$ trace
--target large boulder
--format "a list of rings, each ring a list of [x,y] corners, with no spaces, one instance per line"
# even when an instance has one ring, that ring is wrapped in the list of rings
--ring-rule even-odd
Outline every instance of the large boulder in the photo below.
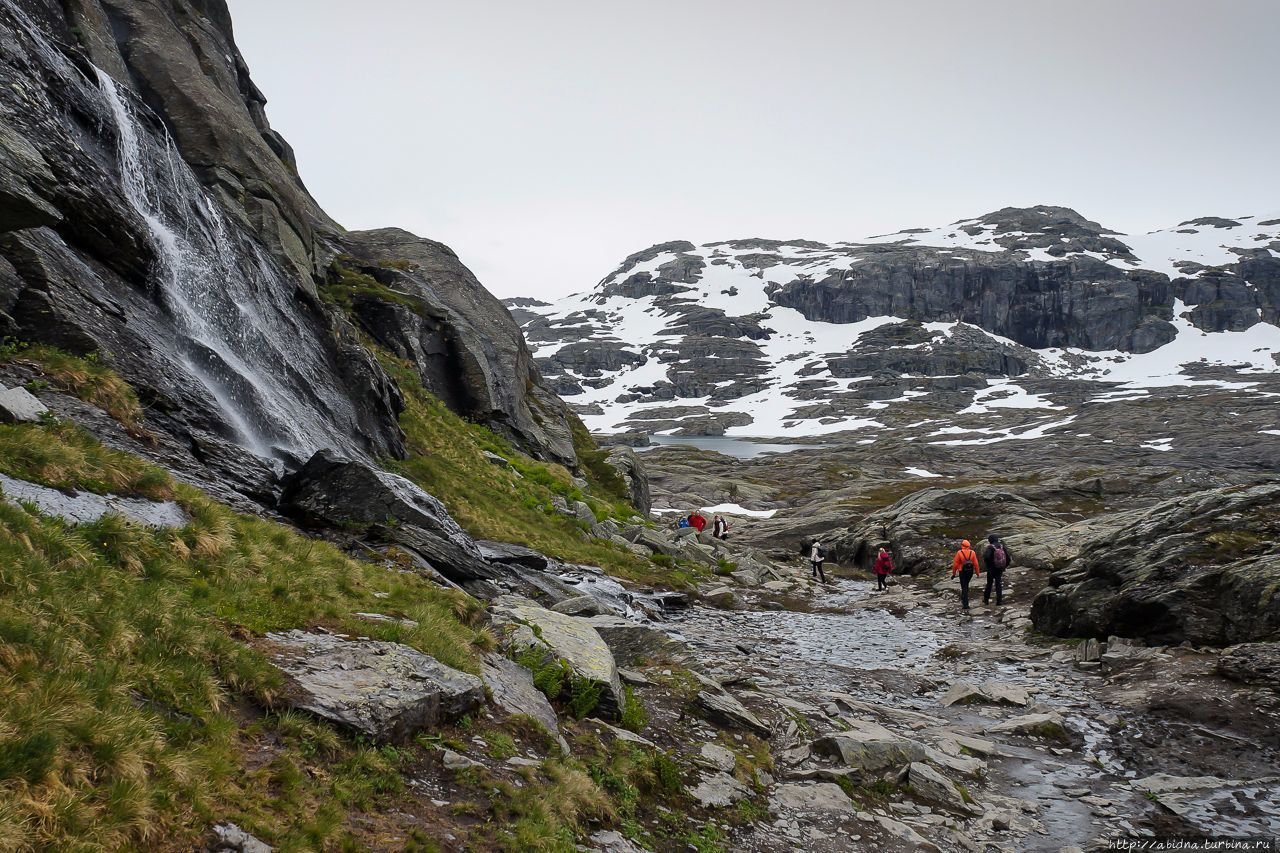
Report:
[[[545,555],[531,548],[510,543],[482,540],[478,540],[476,544],[482,557],[489,562],[510,566],[517,566],[531,570],[545,572],[557,567],[558,563]]]
[[[624,693],[616,662],[610,648],[589,620],[559,613],[539,606],[527,599],[509,595],[498,597],[491,608],[491,618],[496,628],[502,633],[508,646],[518,654],[533,650],[545,664],[562,659],[576,677],[593,685],[601,691],[597,712],[609,716],[620,716]]]
[[[746,731],[766,737],[771,733],[771,728],[733,696],[723,689],[710,686],[697,694],[693,703],[694,709],[697,714],[715,725],[726,728]]]
[[[966,804],[960,791],[951,780],[928,765],[921,762],[914,762],[909,766],[908,781],[915,797],[923,801],[946,808],[953,811],[964,812]]]
[[[1263,685],[1280,692],[1280,642],[1266,642],[1241,644],[1225,650],[1218,658],[1217,667],[1218,674],[1235,682]]]
[[[1016,734],[1062,742],[1070,742],[1079,736],[1070,728],[1062,716],[1055,711],[1040,711],[1010,718],[989,726],[986,731],[992,734]]]
[[[745,799],[750,795],[749,789],[731,775],[723,772],[717,772],[706,777],[690,790],[690,796],[703,808],[723,808]]]
[[[609,647],[618,663],[623,666],[636,666],[647,661],[680,659],[687,653],[687,649],[656,624],[636,621],[610,614],[589,616],[588,621]]]
[[[639,455],[630,447],[620,445],[610,448],[605,459],[606,463],[616,470],[619,475],[627,485],[631,502],[638,512],[646,518],[651,513],[652,505],[648,477]]]
[[[0,384],[0,423],[32,423],[39,422],[42,416],[49,410],[25,388],[19,387],[6,389]]]
[[[310,528],[333,529],[377,535],[420,554],[438,573],[458,582],[498,577],[499,573],[483,559],[480,549],[453,519],[441,502],[403,477],[380,470],[366,463],[352,460],[328,450],[321,450],[287,480],[280,502],[280,509]]]
[[[1055,635],[1104,638],[1112,634],[1171,645],[1187,641],[1203,645],[1221,645],[1275,638],[1280,631],[1280,482],[1259,485],[1206,490],[1117,516],[1112,524],[1081,546],[1079,558],[1050,578],[1050,586],[1036,597],[1030,614],[1038,630]]]
[[[1044,532],[1059,527],[1060,523],[1026,499],[1009,491],[991,486],[970,486],[958,488],[931,488],[917,491],[891,505],[868,516],[846,534],[831,540],[830,547],[836,559],[843,564],[854,564],[869,569],[880,546],[890,543],[896,569],[901,575],[948,571],[951,557],[962,539],[969,539],[976,545],[994,531],[1008,543],[1016,565],[1019,561],[1020,546],[1024,541],[1037,540]]]
[[[556,612],[572,616],[585,617],[612,615],[612,611],[605,606],[599,599],[589,595],[578,595],[554,604],[549,608]]]
[[[812,813],[823,812],[852,815],[856,812],[855,804],[839,785],[831,782],[821,782],[812,784],[792,783],[783,783],[774,788],[770,796],[770,809],[777,814]]]
[[[525,716],[535,721],[545,729],[548,734],[564,743],[559,734],[558,719],[555,711],[543,693],[538,690],[529,671],[513,661],[498,654],[490,654],[483,659],[481,665],[481,677],[489,691],[494,704],[509,714]]]
[[[674,557],[679,553],[679,547],[672,537],[665,531],[659,531],[646,528],[636,528],[628,538],[634,543],[652,552]]]
[[[993,681],[984,682],[980,687],[961,681],[952,684],[941,701],[942,706],[973,704],[998,704],[1018,706],[1030,705],[1030,695],[1025,687]]]
[[[395,643],[368,640],[348,641],[333,635],[295,631],[268,634],[263,645],[275,665],[287,676],[291,686],[284,699],[289,705],[353,729],[377,741],[403,742],[423,728],[430,728],[468,713],[484,703],[484,684],[478,677],[453,669],[411,647]]]

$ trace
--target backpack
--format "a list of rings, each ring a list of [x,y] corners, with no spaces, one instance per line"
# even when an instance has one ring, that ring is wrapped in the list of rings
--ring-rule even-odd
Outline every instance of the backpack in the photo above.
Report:
[[[976,572],[978,567],[976,559],[976,556],[972,550],[968,550],[963,558],[962,565],[962,569]]]
[[[827,553],[825,547],[819,545],[817,551],[819,560],[826,559]]]
[[[998,570],[1004,570],[1008,565],[1008,556],[1003,544],[998,544],[993,547],[991,562],[992,567]]]

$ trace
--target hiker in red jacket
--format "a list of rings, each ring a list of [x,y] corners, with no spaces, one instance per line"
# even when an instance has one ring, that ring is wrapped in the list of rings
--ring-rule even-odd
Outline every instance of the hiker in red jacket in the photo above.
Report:
[[[893,572],[894,568],[892,557],[885,548],[881,547],[874,564],[874,570],[877,580],[877,591],[883,590],[887,590],[887,576]]]
[[[981,574],[980,561],[978,556],[971,546],[970,540],[962,540],[961,547],[956,553],[953,559],[953,567],[951,575],[953,579],[959,576],[961,587],[961,597],[962,609],[966,615],[969,611],[969,584],[972,578]]]
[[[707,527],[707,519],[700,512],[696,511],[689,517],[690,525],[695,528],[700,533]]]

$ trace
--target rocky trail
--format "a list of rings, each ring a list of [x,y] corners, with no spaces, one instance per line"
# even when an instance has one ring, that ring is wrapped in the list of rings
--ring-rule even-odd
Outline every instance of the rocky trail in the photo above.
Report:
[[[973,618],[961,618],[952,585],[910,579],[878,594],[870,582],[844,578],[824,587],[800,581],[792,594],[749,590],[737,611],[695,606],[674,616],[671,625],[700,663],[761,719],[774,721],[770,744],[776,764],[768,789],[771,817],[734,835],[731,847],[742,850],[952,849],[1061,850],[1176,833],[1191,836],[1268,836],[1280,829],[1276,747],[1252,740],[1271,724],[1262,712],[1230,721],[1239,729],[1198,724],[1153,711],[1147,700],[1186,678],[1203,698],[1228,701],[1233,689],[1212,674],[1214,654],[1207,650],[1139,648],[1114,639],[1105,661],[1077,661],[1083,653],[1065,644],[1049,645],[1029,637],[1025,597],[1015,588],[1004,608],[976,606]],[[721,793],[709,785],[706,800]]]

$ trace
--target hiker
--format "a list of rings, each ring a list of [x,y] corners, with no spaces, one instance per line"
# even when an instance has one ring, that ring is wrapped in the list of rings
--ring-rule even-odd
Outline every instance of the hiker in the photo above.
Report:
[[[690,521],[690,517],[686,516],[679,519],[676,525],[678,529],[682,529],[687,528],[691,526]]]
[[[894,568],[892,557],[884,547],[880,547],[873,569],[877,579],[877,591],[887,590],[887,576],[893,572]]]
[[[983,604],[988,606],[994,587],[996,606],[1002,606],[1003,588],[1003,575],[1006,568],[1011,564],[1011,554],[1006,546],[997,535],[991,533],[988,537],[988,546],[984,549],[982,562],[987,574],[987,578],[983,598]]]
[[[700,512],[696,511],[689,516],[689,524],[693,527],[700,533],[704,530],[707,525],[707,520]]]
[[[722,540],[727,540],[729,525],[726,519],[722,516],[718,514],[714,516],[713,529],[713,534],[714,538]]]
[[[962,540],[961,547],[956,553],[953,560],[952,578],[959,576],[961,587],[961,597],[962,609],[966,615],[969,611],[969,584],[973,577],[981,574],[981,570],[978,556],[971,547],[970,540]]]
[[[821,583],[826,583],[825,573],[823,566],[826,556],[826,550],[819,540],[815,539],[812,544],[810,549],[809,556],[812,567],[812,576],[819,579]]]

